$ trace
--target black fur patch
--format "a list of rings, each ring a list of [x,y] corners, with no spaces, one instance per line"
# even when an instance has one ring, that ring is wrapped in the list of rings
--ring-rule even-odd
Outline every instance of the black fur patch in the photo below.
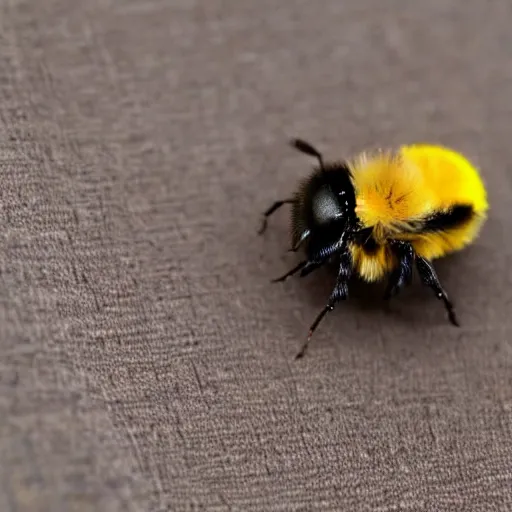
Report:
[[[379,246],[373,236],[369,236],[362,245],[363,249],[366,254],[371,255],[375,254],[379,249]]]
[[[377,243],[375,239],[372,234],[373,227],[369,227],[361,229],[352,235],[352,241],[361,247],[367,255],[372,255],[376,253],[380,247]]]
[[[427,218],[423,223],[421,231],[424,232],[435,232],[451,230],[461,226],[470,221],[474,214],[474,211],[471,205],[456,205],[449,209],[436,212]]]

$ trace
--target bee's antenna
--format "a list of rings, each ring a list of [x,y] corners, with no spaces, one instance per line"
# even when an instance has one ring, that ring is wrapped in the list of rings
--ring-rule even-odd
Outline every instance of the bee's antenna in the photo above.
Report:
[[[310,144],[305,141],[301,139],[291,139],[291,145],[300,151],[304,153],[317,158],[319,162],[321,170],[325,171],[324,163],[323,158],[320,152]]]

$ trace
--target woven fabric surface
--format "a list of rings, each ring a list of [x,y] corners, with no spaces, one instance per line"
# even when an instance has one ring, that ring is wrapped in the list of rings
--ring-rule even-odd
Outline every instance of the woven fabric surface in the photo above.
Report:
[[[512,244],[511,233],[512,3],[442,0],[421,3],[402,0],[295,1],[91,0],[87,2],[8,0],[0,3],[0,510],[7,512],[52,511],[381,511],[512,511]],[[288,220],[286,211],[275,214],[264,237],[256,236],[261,212],[275,200],[288,196],[313,163],[287,146],[290,136],[309,139],[330,158],[340,158],[365,148],[417,141],[441,142],[461,150],[481,167],[489,192],[492,212],[479,240],[470,249],[437,264],[439,275],[457,306],[462,328],[452,328],[435,298],[416,282],[385,308],[379,286],[357,286],[351,299],[324,320],[304,360],[293,361],[313,318],[326,301],[333,282],[327,272],[277,285],[268,282],[297,262],[288,250]]]

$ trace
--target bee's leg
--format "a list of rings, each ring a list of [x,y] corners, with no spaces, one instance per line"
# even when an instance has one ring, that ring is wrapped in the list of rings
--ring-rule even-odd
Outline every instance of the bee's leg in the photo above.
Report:
[[[434,291],[438,299],[443,301],[446,310],[450,321],[453,325],[458,326],[460,325],[457,319],[453,305],[449,299],[447,294],[440,283],[432,263],[425,258],[416,256],[416,263],[418,271],[423,283]]]
[[[332,256],[348,249],[343,249],[344,244],[339,240],[329,245],[322,245],[318,246],[312,250],[307,259],[302,261],[292,269],[282,276],[276,279],[273,279],[272,282],[281,282],[300,271],[300,277],[304,277],[310,274],[310,273],[324,265]]]
[[[302,358],[305,354],[314,332],[326,314],[334,309],[337,303],[348,298],[348,282],[352,274],[352,258],[349,249],[345,246],[342,253],[340,255],[340,264],[336,284],[325,307],[319,313],[310,327],[308,336],[306,340],[295,358],[296,359]]]
[[[303,277],[309,274],[321,266],[325,261],[316,261],[304,260],[280,277],[272,279],[271,282],[275,283],[284,281],[295,274],[300,271],[300,276]]]
[[[310,230],[305,230],[302,234],[294,244],[288,251],[289,252],[297,252],[298,250],[309,237],[310,235]]]
[[[414,251],[412,246],[409,242],[399,241],[394,241],[390,244],[397,260],[397,266],[393,271],[390,276],[384,296],[384,300],[388,300],[393,296],[397,295],[401,288],[411,283],[414,258]]]
[[[280,200],[275,202],[263,213],[263,217],[261,226],[257,233],[261,235],[264,233],[267,227],[268,221],[268,217],[270,216],[285,204],[291,204],[295,203],[295,200],[291,198]]]

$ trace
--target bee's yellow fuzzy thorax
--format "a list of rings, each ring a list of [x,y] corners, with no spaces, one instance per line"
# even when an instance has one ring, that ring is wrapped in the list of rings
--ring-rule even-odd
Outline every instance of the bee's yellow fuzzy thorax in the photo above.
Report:
[[[372,154],[364,153],[355,158],[351,164],[351,169],[355,177],[356,197],[356,214],[365,226],[374,226],[374,237],[384,239],[387,233],[393,232],[400,228],[402,222],[419,217],[429,209],[430,198],[428,192],[428,187],[423,186],[424,175],[422,171],[415,163],[400,153],[395,153],[388,151],[382,151]]]

